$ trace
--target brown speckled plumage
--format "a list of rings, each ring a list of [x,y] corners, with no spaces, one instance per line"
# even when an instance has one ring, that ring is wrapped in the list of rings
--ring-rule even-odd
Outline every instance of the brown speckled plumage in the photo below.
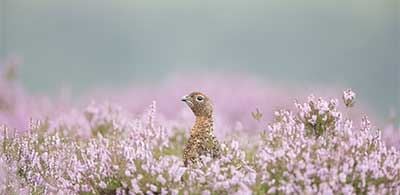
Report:
[[[201,155],[209,155],[215,158],[220,156],[221,151],[219,143],[213,133],[213,119],[212,112],[213,110],[211,101],[208,97],[203,94],[199,92],[194,92],[189,95],[182,98],[182,102],[184,100],[191,109],[196,117],[195,123],[190,133],[190,137],[185,147],[183,157],[185,166],[194,163],[198,160]]]

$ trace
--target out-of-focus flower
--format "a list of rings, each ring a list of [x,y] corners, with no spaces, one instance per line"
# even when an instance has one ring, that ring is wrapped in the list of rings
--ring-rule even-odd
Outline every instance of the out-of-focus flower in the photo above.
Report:
[[[258,121],[260,121],[263,115],[259,110],[257,107],[256,112],[253,112],[251,113],[254,119]]]
[[[355,103],[356,94],[350,89],[348,89],[343,92],[343,96],[342,97],[344,102],[347,108],[348,107],[353,107]]]

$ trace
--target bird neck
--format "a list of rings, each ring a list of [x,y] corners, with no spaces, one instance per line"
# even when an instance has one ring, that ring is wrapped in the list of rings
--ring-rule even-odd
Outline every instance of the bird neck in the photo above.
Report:
[[[197,134],[202,133],[200,134],[207,133],[212,133],[213,131],[213,117],[211,116],[197,116],[196,119],[194,127],[192,129],[191,134]]]

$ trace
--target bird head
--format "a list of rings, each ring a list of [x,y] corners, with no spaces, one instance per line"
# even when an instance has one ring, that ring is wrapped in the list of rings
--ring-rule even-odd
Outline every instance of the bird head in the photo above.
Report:
[[[191,109],[196,117],[211,117],[212,115],[212,105],[211,101],[207,96],[200,92],[193,92],[189,94],[183,97],[182,96],[182,101],[184,101]]]

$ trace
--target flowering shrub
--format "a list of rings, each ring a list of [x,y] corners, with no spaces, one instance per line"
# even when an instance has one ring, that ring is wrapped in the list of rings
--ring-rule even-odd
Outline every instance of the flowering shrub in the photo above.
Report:
[[[294,112],[288,111],[280,111],[275,113],[275,120],[262,137],[262,141],[256,153],[255,163],[260,175],[260,181],[268,193],[278,193],[335,194],[339,193],[348,194],[396,194],[400,193],[400,160],[399,151],[393,148],[387,148],[381,139],[381,132],[372,128],[367,118],[363,118],[360,131],[353,128],[353,121],[349,119],[343,119],[342,115],[337,109],[337,100],[326,101],[321,98],[317,100],[311,95],[308,101],[302,105],[296,104],[298,109]]]
[[[380,131],[374,129],[365,116],[361,122],[361,129],[356,129],[353,125],[353,121],[338,110],[339,101],[335,99],[327,100],[310,96],[304,104],[296,102],[294,110],[280,110],[275,112],[273,120],[261,134],[256,145],[243,145],[240,139],[226,140],[222,145],[223,155],[218,159],[212,159],[207,156],[202,157],[202,161],[191,167],[184,167],[181,157],[182,149],[186,139],[185,128],[175,128],[163,126],[165,121],[156,120],[156,106],[155,102],[140,117],[135,117],[117,106],[109,104],[91,104],[83,111],[73,111],[65,116],[61,116],[39,121],[31,121],[28,132],[17,133],[4,127],[0,142],[0,194],[48,194],[55,193],[78,194],[179,194],[183,193],[204,194],[249,194],[253,193],[266,194],[338,194],[400,194],[400,155],[398,150],[386,147],[382,140]],[[344,98],[344,103],[349,106],[354,104],[354,98]],[[261,121],[262,114],[258,111],[252,116]]]

